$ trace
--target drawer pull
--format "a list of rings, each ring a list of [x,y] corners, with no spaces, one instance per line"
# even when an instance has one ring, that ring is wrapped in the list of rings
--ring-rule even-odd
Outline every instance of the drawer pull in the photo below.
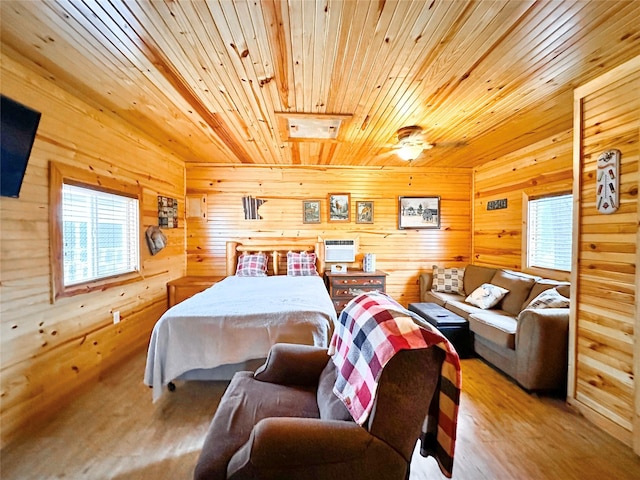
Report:
[[[356,284],[365,285],[369,284],[380,285],[384,282],[378,279],[343,279],[336,283],[349,284]]]
[[[354,296],[358,295],[362,293],[374,291],[383,291],[383,288],[376,286],[368,286],[364,286],[344,288],[344,287],[334,289],[331,293],[331,296],[339,297],[344,296]]]

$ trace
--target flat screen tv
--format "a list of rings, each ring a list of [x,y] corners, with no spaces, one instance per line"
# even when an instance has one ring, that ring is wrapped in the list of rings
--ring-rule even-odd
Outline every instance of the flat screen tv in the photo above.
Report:
[[[40,119],[42,114],[2,95],[1,97],[0,114],[1,119],[0,130],[1,155],[0,182],[0,195],[18,198],[22,184],[28,161]]]

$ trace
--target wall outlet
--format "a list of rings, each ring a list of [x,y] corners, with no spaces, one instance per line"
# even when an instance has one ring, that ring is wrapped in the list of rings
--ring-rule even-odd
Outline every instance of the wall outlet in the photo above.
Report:
[[[118,311],[113,311],[113,323],[116,324],[120,322],[120,312]]]

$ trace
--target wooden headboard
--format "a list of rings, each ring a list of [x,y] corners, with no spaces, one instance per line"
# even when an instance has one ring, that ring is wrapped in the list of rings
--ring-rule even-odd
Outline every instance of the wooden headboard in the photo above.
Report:
[[[229,276],[235,275],[238,257],[243,253],[256,253],[260,252],[269,254],[268,275],[286,275],[287,271],[287,253],[291,251],[296,252],[315,252],[317,257],[316,266],[318,273],[322,276],[325,270],[324,253],[324,242],[319,239],[301,239],[295,238],[291,239],[281,238],[274,239],[264,238],[253,239],[229,241],[226,242],[226,275]]]

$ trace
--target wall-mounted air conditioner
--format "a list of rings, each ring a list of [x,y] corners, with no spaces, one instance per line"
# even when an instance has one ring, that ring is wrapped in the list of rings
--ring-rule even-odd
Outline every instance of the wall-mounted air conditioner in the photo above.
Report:
[[[356,246],[355,240],[325,240],[325,262],[355,262]]]

